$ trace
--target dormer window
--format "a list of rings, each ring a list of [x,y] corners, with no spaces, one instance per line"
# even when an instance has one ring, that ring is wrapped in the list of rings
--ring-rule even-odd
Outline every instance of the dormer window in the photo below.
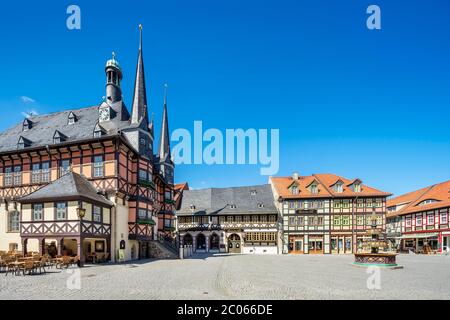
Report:
[[[294,195],[298,195],[299,192],[298,187],[299,186],[293,185],[291,188],[291,193]]]
[[[420,206],[426,205],[431,203],[438,202],[438,200],[434,199],[427,199],[423,201],[418,204]]]
[[[31,145],[31,141],[21,136],[20,137],[17,144],[17,148],[19,149],[23,149],[30,146]]]
[[[257,193],[257,191],[255,190],[251,190],[250,193],[252,196],[256,195]]]
[[[342,193],[343,191],[343,183],[340,181],[338,182],[333,186],[334,192],[338,193]]]
[[[194,206],[196,205],[191,204],[190,206],[190,210],[193,211],[194,211],[196,207]]]
[[[354,187],[354,192],[356,193],[360,193],[361,191],[361,184],[359,183],[355,183],[353,189]]]
[[[236,205],[235,204],[231,204],[230,207],[230,209],[236,209]]]
[[[94,129],[94,135],[93,133],[94,138],[100,138],[102,135],[103,137],[104,131],[98,123],[97,123]]]
[[[318,192],[318,185],[316,184],[312,184],[310,187],[310,192],[313,194],[317,194]]]
[[[32,121],[30,120],[31,119],[25,118],[23,122],[23,126],[22,131],[27,131],[31,129],[33,125]]]
[[[70,112],[69,116],[68,117],[68,125],[71,125],[76,124],[74,123],[78,120],[76,116],[73,112]]]
[[[264,208],[264,204],[260,203],[258,204],[258,208]]]
[[[60,131],[56,130],[53,137],[53,143],[56,144],[66,141],[67,137],[63,134]]]

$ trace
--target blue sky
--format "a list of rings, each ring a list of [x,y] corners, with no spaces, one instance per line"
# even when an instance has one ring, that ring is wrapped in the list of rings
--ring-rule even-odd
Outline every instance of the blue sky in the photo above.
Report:
[[[126,104],[130,107],[138,43],[138,23],[144,24],[144,57],[150,112],[155,112],[158,131],[162,108],[163,83],[168,81],[170,129],[183,128],[193,129],[193,120],[203,120],[203,128],[275,128],[280,130],[280,175],[321,173],[334,173],[351,178],[358,177],[369,185],[398,194],[450,179],[450,58],[450,2],[446,0],[418,1],[334,1],[191,0],[129,1],[25,1],[4,3],[0,12],[0,68],[0,131],[23,119],[22,113],[31,110],[44,113],[70,108],[79,108],[97,104],[104,94],[104,64],[114,50],[124,70],[123,88]],[[241,165],[230,166],[182,165],[176,168],[176,181],[187,181],[195,188],[266,183],[267,177],[259,175],[259,166]],[[382,17],[382,30],[371,31],[366,28],[366,8],[371,4],[380,5]],[[81,30],[70,31],[66,27],[66,9],[72,3],[81,7]]]

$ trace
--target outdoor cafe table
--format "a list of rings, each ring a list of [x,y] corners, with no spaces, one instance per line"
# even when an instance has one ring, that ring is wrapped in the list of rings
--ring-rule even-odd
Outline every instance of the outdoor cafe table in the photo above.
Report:
[[[12,265],[14,268],[13,273],[17,275],[20,266],[25,264],[25,262],[13,261],[15,262],[12,262],[8,263],[8,267],[10,267]]]

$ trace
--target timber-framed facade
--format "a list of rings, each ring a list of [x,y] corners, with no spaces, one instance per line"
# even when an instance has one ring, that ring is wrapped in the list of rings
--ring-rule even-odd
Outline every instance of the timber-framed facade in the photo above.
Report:
[[[399,252],[431,253],[446,253],[450,252],[450,226],[449,222],[450,206],[450,181],[446,181],[395,197],[388,200],[387,227],[387,234],[389,239]]]
[[[374,213],[378,215],[377,225],[385,231],[386,199],[390,194],[373,188],[363,184],[360,179],[349,179],[331,174],[316,174],[309,176],[300,176],[295,172],[291,177],[271,177],[270,182],[281,218],[282,246],[282,253],[303,254],[337,254],[354,253],[361,249],[363,238],[369,225],[369,216]]]
[[[19,250],[45,251],[49,244],[44,239],[51,237],[61,253],[66,247],[84,256],[88,253],[79,250],[83,245],[83,239],[104,239],[104,244],[97,242],[98,248],[104,247],[112,261],[121,259],[128,260],[149,257],[149,242],[157,239],[158,232],[165,232],[166,236],[174,234],[174,222],[173,188],[174,166],[170,154],[167,103],[164,98],[160,145],[156,155],[153,151],[154,123],[148,116],[141,33],[131,114],[122,100],[121,82],[122,70],[114,55],[105,65],[106,83],[106,97],[101,103],[87,108],[73,109],[49,114],[29,116],[20,123],[0,134],[0,250],[8,251]],[[76,182],[83,181],[90,184],[109,205],[100,206],[78,199],[80,195],[67,194],[59,199],[48,197],[37,199],[37,209],[27,199],[65,181],[68,175],[76,175]],[[85,204],[88,215],[98,214],[92,210],[101,210],[102,221],[90,221],[79,217],[74,213]],[[68,213],[57,218],[50,215],[56,207],[62,212],[63,202],[67,207]],[[39,218],[42,213],[43,219],[29,219],[34,215]],[[76,246],[67,238],[78,240]],[[165,221],[159,229],[159,219]],[[96,251],[94,241],[91,250]]]
[[[182,246],[188,245],[192,246],[195,252],[217,252],[259,254],[277,254],[279,250],[278,216],[271,190],[269,185],[226,188],[217,188],[197,190],[184,190],[181,205],[177,213],[180,242]]]

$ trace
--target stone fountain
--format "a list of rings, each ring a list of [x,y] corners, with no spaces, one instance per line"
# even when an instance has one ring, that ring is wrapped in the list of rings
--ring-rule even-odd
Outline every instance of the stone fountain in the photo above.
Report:
[[[387,250],[389,247],[389,241],[383,236],[382,229],[377,227],[377,216],[374,211],[370,217],[371,227],[366,232],[366,234],[363,240],[362,248],[362,252],[356,253],[354,254],[355,258],[354,265],[361,266],[374,266],[396,268],[401,268],[396,262],[396,258],[397,254],[393,252],[388,252]]]

